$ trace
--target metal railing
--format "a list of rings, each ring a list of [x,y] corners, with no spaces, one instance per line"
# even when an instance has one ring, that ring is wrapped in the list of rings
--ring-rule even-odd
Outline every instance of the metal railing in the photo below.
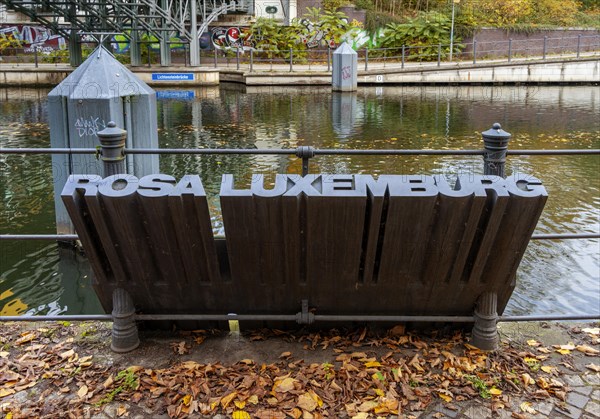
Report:
[[[392,48],[357,48],[359,67],[367,71],[371,68],[398,68],[402,69],[417,66],[440,66],[444,64],[466,64],[475,65],[480,61],[504,63],[538,60],[577,59],[584,57],[600,57],[600,35],[580,35],[572,37],[543,37],[531,39],[510,39],[506,41],[478,41],[474,39],[470,42],[454,44],[454,53],[450,55],[450,44],[405,45]],[[302,47],[282,50],[276,49],[263,50],[245,46],[214,47],[212,49],[200,50],[200,65],[204,67],[222,68],[251,71],[331,71],[333,50],[329,48],[310,48]],[[10,64],[14,65],[48,63],[57,65],[69,63],[69,57],[66,50],[44,51],[38,45],[20,48],[6,48],[0,51],[0,64]],[[183,40],[175,43],[184,44],[182,51],[171,49],[174,54],[172,66],[190,66],[187,58],[189,47]],[[141,64],[145,66],[151,66],[158,63],[159,52],[147,47]],[[118,59],[124,63],[129,63],[129,53],[117,53]],[[110,44],[122,47],[129,42],[128,40],[110,41]],[[158,43],[155,41],[138,41],[140,45]],[[457,45],[462,49],[457,50]]]
[[[492,158],[503,174],[505,155],[531,155],[544,156],[569,155],[573,156],[600,155],[600,149],[525,150],[503,150],[502,156],[498,156],[498,150],[490,147],[490,139],[484,136],[485,149],[457,150],[421,150],[407,149],[403,150],[327,149],[318,149],[308,146],[301,146],[295,149],[170,149],[162,148],[140,149],[123,149],[125,154],[171,154],[212,155],[219,154],[242,155],[286,155],[295,156],[302,160],[302,176],[309,174],[309,161],[317,156],[340,155],[385,155],[389,156],[412,155],[483,155],[486,174],[495,174],[489,172],[488,165]],[[476,316],[403,316],[388,315],[384,316],[374,315],[320,315],[309,312],[303,308],[301,312],[289,315],[254,314],[133,314],[127,321],[146,320],[162,320],[181,321],[185,320],[208,321],[243,320],[262,321],[295,321],[300,324],[307,324],[317,321],[347,322],[352,321],[426,322],[445,322],[468,323],[477,322]],[[108,314],[102,315],[18,316],[0,316],[0,321],[44,321],[69,320],[122,321],[117,317]],[[600,313],[576,315],[549,315],[501,316],[497,318],[497,322],[590,320],[600,319]],[[81,149],[69,148],[0,148],[0,154],[97,154],[97,149],[87,148]],[[77,235],[41,234],[1,234],[0,240],[48,240],[71,241],[79,240]],[[564,233],[560,234],[534,234],[532,240],[600,239],[600,233]],[[499,125],[495,125],[494,129],[499,129]]]

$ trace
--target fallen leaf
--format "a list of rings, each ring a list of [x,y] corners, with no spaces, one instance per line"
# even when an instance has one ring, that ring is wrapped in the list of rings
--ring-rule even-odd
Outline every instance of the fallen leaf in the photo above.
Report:
[[[581,330],[583,331],[581,332],[587,333],[593,335],[600,335],[600,328],[585,328]]]
[[[499,396],[503,393],[502,392],[501,390],[494,387],[489,390],[489,393],[494,396]]]
[[[522,411],[526,413],[535,414],[538,412],[532,407],[530,402],[522,402],[520,405],[521,412]]]
[[[84,384],[77,392],[78,397],[81,399],[82,399],[86,396],[88,392],[88,388],[87,385]]]
[[[556,369],[555,367],[551,366],[542,366],[541,369],[543,371],[550,374],[554,372]]]
[[[579,345],[575,348],[579,351],[586,354],[587,355],[595,355],[600,353],[600,350],[597,350],[589,346],[585,345]]]
[[[446,402],[450,402],[452,401],[452,397],[450,395],[440,392],[438,392],[438,396]]]
[[[537,341],[533,339],[527,340],[527,342],[528,346],[537,347],[541,345],[538,341]]]
[[[600,366],[593,363],[586,365],[587,368],[592,370],[596,372],[600,372]]]
[[[29,342],[36,338],[36,334],[33,332],[30,331],[22,333],[21,337],[15,341],[15,345],[21,345],[25,343]]]
[[[11,389],[0,388],[0,398],[10,395],[15,393],[15,390]]]
[[[237,392],[234,391],[221,399],[220,403],[223,409],[226,409],[227,407],[231,402],[237,395]]]
[[[317,401],[307,392],[299,396],[297,404],[298,407],[309,412],[311,412],[315,410],[317,406]]]
[[[251,417],[249,413],[245,411],[239,410],[233,412],[232,419],[251,419]]]
[[[357,409],[361,412],[368,412],[375,409],[378,405],[378,403],[374,401],[364,401]]]
[[[293,378],[289,377],[285,378],[285,379],[276,381],[273,387],[273,391],[283,393],[289,392],[295,388],[294,384],[297,380]]]
[[[360,412],[350,418],[355,419],[367,419],[369,416],[370,415],[366,412]]]
[[[73,356],[74,356],[75,353],[73,349],[71,349],[59,354],[59,356],[63,359],[67,359]]]
[[[125,416],[127,413],[127,407],[124,405],[120,404],[117,409],[117,416],[120,417]]]
[[[291,356],[292,354],[291,352],[287,351],[282,353],[281,353],[279,357],[280,358],[287,358]]]

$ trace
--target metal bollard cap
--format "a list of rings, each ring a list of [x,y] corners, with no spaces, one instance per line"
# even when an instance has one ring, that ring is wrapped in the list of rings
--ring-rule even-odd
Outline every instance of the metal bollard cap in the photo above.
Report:
[[[104,138],[109,139],[114,138],[118,138],[126,136],[127,131],[117,127],[115,121],[110,121],[107,125],[103,130],[97,132],[97,136],[100,138]]]
[[[511,134],[503,130],[502,129],[500,123],[494,123],[491,129],[488,130],[481,133],[484,139],[488,140],[497,141],[507,140],[511,138]]]

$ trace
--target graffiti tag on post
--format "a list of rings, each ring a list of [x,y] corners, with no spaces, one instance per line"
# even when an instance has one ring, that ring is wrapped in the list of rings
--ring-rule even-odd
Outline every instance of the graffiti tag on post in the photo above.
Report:
[[[341,71],[342,75],[342,79],[345,80],[349,79],[352,77],[351,66],[344,66]]]
[[[94,136],[99,131],[105,128],[106,124],[104,120],[97,117],[79,117],[75,122],[74,126],[76,130],[79,137],[90,136]]]

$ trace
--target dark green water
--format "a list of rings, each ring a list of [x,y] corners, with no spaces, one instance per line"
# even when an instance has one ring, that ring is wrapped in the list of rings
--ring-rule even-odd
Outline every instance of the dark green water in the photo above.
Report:
[[[510,149],[600,148],[600,88],[590,86],[514,87],[363,87],[354,95],[332,94],[329,88],[269,88],[253,90],[225,84],[219,88],[197,89],[194,100],[158,100],[159,139],[161,147],[294,148],[299,145],[310,145],[320,148],[390,148],[477,149],[482,147],[480,132],[497,122],[513,134]],[[89,285],[89,270],[84,258],[73,256],[49,242],[0,241],[0,311],[4,314],[29,313],[100,313],[101,309]],[[598,313],[600,309],[600,245],[598,240],[566,240],[562,241],[535,241],[530,244],[518,273],[517,288],[507,308],[507,314],[557,314]],[[536,233],[598,232],[600,215],[600,157],[594,156],[510,156],[506,172],[519,171],[534,174],[543,180],[550,196]],[[0,155],[0,234],[54,233],[54,207],[50,156]],[[300,162],[291,156],[161,156],[161,171],[178,177],[188,173],[200,173],[210,197],[215,231],[221,227],[217,195],[222,173],[232,173],[249,180],[251,173],[300,173]],[[311,164],[311,172],[389,174],[433,174],[482,173],[481,157],[355,157],[334,156],[315,159]],[[5,147],[49,147],[45,90],[0,90],[0,146]]]

